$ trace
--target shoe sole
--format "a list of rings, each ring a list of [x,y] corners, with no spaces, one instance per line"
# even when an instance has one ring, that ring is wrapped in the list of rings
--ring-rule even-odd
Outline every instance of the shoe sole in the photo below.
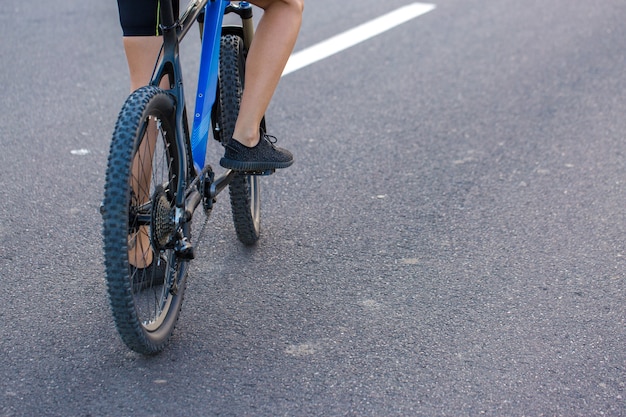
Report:
[[[265,171],[269,170],[287,168],[293,164],[293,160],[284,162],[256,162],[240,161],[224,158],[220,158],[220,165],[224,168],[231,169],[237,171]]]

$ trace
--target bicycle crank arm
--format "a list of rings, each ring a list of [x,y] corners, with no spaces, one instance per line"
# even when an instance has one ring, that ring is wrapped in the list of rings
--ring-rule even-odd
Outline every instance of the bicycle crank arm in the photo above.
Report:
[[[232,179],[237,172],[232,170],[228,170],[213,181],[209,189],[209,193],[207,197],[212,199],[216,197],[219,193],[225,189],[232,180]]]

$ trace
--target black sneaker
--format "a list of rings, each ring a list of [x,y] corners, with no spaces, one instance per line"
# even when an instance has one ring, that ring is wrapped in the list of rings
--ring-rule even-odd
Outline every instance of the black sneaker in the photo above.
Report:
[[[264,171],[290,167],[293,162],[293,156],[289,151],[275,146],[276,138],[262,132],[260,140],[256,146],[251,148],[246,146],[231,138],[225,145],[226,150],[224,156],[219,162],[222,167],[238,171]]]
[[[141,291],[147,288],[162,285],[164,284],[167,270],[167,261],[162,258],[153,259],[153,261],[149,266],[142,268],[138,268],[134,266],[130,265],[129,273],[130,273],[134,292],[135,291]]]

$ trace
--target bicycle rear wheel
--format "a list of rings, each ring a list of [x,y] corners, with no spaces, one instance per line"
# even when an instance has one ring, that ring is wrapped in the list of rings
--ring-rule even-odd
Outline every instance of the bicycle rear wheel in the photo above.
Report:
[[[221,139],[225,142],[232,136],[239,111],[244,84],[245,58],[245,50],[243,38],[235,34],[224,34],[221,38],[217,118],[219,123]],[[252,245],[258,241],[260,234],[260,180],[258,175],[246,175],[242,173],[236,173],[229,185],[229,189],[233,219],[236,233],[239,240],[246,245]]]
[[[111,144],[105,183],[105,193],[103,205],[103,228],[106,276],[109,298],[116,327],[124,343],[133,350],[143,354],[155,354],[166,346],[178,318],[186,283],[187,263],[174,255],[175,236],[174,213],[176,194],[185,190],[177,190],[181,161],[184,157],[176,146],[175,107],[173,98],[161,89],[148,85],[136,91],[127,99],[118,117]]]

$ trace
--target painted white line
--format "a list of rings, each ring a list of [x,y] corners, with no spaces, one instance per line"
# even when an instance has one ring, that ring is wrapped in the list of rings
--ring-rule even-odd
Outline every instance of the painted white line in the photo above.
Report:
[[[283,76],[349,48],[357,44],[391,29],[399,25],[431,11],[437,7],[433,4],[423,3],[413,3],[395,10],[386,14],[326,40],[310,47],[292,54],[283,72]]]

